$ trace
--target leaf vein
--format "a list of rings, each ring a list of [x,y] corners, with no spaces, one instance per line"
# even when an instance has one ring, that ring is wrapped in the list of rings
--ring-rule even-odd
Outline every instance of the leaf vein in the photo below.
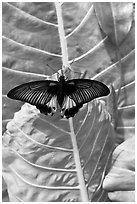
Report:
[[[37,141],[33,139],[26,134],[15,124],[16,128],[28,139],[30,140],[34,143],[40,146],[52,149],[63,151],[68,152],[72,152],[73,150],[72,149],[68,149],[64,148],[56,147],[51,146],[40,143]]]
[[[45,21],[44,21],[41,19],[26,12],[13,5],[8,2],[5,2],[5,3],[15,9],[24,14],[26,15],[24,16],[28,16],[35,20],[35,21],[44,23],[45,24],[50,25],[56,27],[58,27],[58,25]]]
[[[94,170],[93,170],[91,175],[89,179],[88,178],[88,183],[90,183],[92,179],[94,174],[96,171],[98,165],[103,152],[108,138],[109,136],[110,126],[109,129],[106,135],[106,137],[103,144],[101,151],[99,156],[95,167]],[[101,127],[98,133],[97,138],[95,141],[92,149],[89,157],[93,156],[92,155],[92,153],[95,148],[95,143],[96,143],[99,136],[102,128]],[[88,161],[88,160],[91,158],[88,158],[87,163]],[[86,165],[87,164],[85,164],[84,169]]]
[[[9,168],[16,174],[16,176],[20,179],[25,183],[31,186],[32,186],[45,189],[50,189],[55,190],[53,189],[58,190],[66,190],[64,189],[69,190],[79,190],[79,186],[70,187],[66,186],[59,186],[55,187],[47,186],[39,185],[32,183],[31,183],[19,175],[19,173],[12,167]]]
[[[35,51],[43,53],[47,55],[58,57],[62,58],[60,57],[62,56],[54,53],[52,53],[48,52],[43,50],[41,50],[37,48],[26,45],[23,45],[23,44],[13,40],[14,39],[10,39],[5,36],[2,36],[3,39],[6,40],[10,41],[10,43],[13,43],[22,47],[24,47],[28,49],[30,51],[34,50]]]
[[[81,28],[83,25],[87,20],[90,16],[91,12],[93,12],[93,4],[88,11],[85,16],[77,27],[70,33],[66,36],[66,39],[70,37],[76,32],[80,29],[81,29]]]
[[[64,169],[49,167],[47,167],[35,164],[29,161],[22,156],[22,155],[12,148],[9,148],[23,160],[32,166],[43,169],[52,171],[65,172],[71,172],[76,173],[76,169]]]

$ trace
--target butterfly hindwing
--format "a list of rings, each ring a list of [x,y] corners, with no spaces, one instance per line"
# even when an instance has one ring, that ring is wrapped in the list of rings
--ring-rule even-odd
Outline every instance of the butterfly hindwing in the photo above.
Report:
[[[70,98],[74,100],[76,104],[83,104],[88,102],[96,98],[108,95],[110,91],[109,91],[108,87],[104,84],[98,81],[87,79],[74,79],[66,82],[66,93]]]
[[[16,87],[9,91],[9,93],[7,95],[9,98],[17,100],[21,100],[21,101],[30,103],[30,104],[38,106],[42,106],[46,104],[51,100],[52,96],[56,95],[58,86],[58,82],[56,81],[48,80],[44,80],[42,81],[37,81],[31,82],[24,84],[21,85]]]

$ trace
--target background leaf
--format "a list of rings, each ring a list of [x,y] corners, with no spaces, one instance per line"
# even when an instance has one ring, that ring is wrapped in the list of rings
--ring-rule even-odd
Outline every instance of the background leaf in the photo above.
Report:
[[[116,148],[113,154],[113,165],[110,171],[106,177],[105,178],[103,184],[104,189],[108,190],[110,192],[109,195],[109,196],[112,201],[120,202],[124,200],[127,202],[134,202],[135,200],[135,138],[133,137],[131,137],[121,144]]]
[[[84,77],[98,80],[103,82],[107,85],[113,84],[117,94],[119,87],[121,87],[121,93],[117,101],[118,116],[116,133],[117,143],[121,143],[126,139],[134,135],[134,112],[135,108],[134,97],[134,82],[135,84],[134,73],[134,21],[131,17],[124,25],[128,25],[124,37],[124,41],[121,40],[121,32],[118,36],[119,48],[121,52],[121,60],[122,66],[120,71],[116,54],[116,49],[115,45],[111,43],[110,39],[106,30],[107,26],[102,25],[99,18],[100,14],[96,7],[96,5],[90,2],[66,2],[61,4],[65,31],[67,43],[68,54],[70,63],[74,61],[71,65],[71,68],[76,72],[82,73]],[[23,103],[8,99],[6,95],[9,90],[15,86],[30,81],[44,79],[52,75],[51,70],[47,65],[47,63],[56,70],[60,69],[62,65],[61,58],[62,56],[58,30],[58,26],[55,7],[54,3],[46,2],[39,2],[35,3],[27,2],[12,2],[8,3],[3,2],[3,133],[6,129],[6,124],[12,119],[15,112],[18,111]],[[125,3],[126,11],[130,17],[133,13],[132,3]],[[123,15],[121,8],[119,12],[115,11],[116,17]],[[56,121],[60,119],[58,113],[55,120]],[[114,22],[113,17],[109,18],[110,22]],[[101,19],[105,19],[107,11]],[[112,27],[114,28],[118,28],[119,24],[114,27],[113,23]],[[77,121],[74,121],[74,124],[77,126]],[[96,199],[100,197],[96,193]],[[81,74],[76,73],[74,77]],[[109,25],[108,20],[105,25]],[[113,38],[113,32],[111,32],[112,38]],[[102,2],[102,10],[104,4]],[[108,8],[110,6],[108,2]]]
[[[122,43],[127,36],[131,28],[133,19],[133,4],[131,3],[124,2],[112,3],[114,2],[107,3],[109,2],[103,3],[98,3],[98,2],[94,4],[94,5],[98,19],[99,22],[102,29],[109,37],[114,44],[118,46]]]

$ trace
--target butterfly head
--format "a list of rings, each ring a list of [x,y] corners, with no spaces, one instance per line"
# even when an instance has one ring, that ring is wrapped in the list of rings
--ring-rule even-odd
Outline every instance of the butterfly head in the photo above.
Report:
[[[61,69],[59,74],[59,72],[57,72],[57,78],[59,82],[64,82],[67,78],[64,73],[63,70],[64,69]]]

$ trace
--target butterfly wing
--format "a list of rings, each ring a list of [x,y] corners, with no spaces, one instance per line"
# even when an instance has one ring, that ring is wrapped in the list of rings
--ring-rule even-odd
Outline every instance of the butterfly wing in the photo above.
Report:
[[[40,111],[46,114],[50,112],[52,112],[51,111],[48,106],[45,105],[48,104],[54,96],[56,96],[58,88],[58,83],[57,81],[47,80],[42,80],[44,81],[40,81],[28,82],[30,83],[23,84],[14,88],[8,92],[7,96],[12,99],[19,100],[25,102],[27,102],[31,104],[36,106]]]
[[[74,79],[66,82],[66,85],[64,91],[66,96],[68,96],[66,105],[64,105],[62,109],[62,113],[63,117],[65,114],[66,118],[73,117],[83,105],[85,103],[89,102],[94,99],[98,97],[100,97],[108,95],[110,92],[108,87],[104,84],[98,81],[87,79]]]
[[[100,97],[108,95],[110,92],[108,87],[104,84],[98,81],[87,79],[75,79],[67,81],[67,85],[66,92],[68,93],[66,93],[70,98],[74,100],[76,104],[83,104],[89,102],[94,99]]]
[[[104,96],[108,95],[110,91],[109,90],[107,86],[102,83],[101,82],[87,79],[74,79],[67,81],[63,81],[63,83],[56,81],[49,80],[39,81],[30,82],[16,87],[9,91],[7,95],[9,98],[26,102],[36,106],[40,111],[41,113],[53,115],[55,111],[56,113],[57,108],[58,94],[60,97],[60,91],[62,91],[61,95],[63,95],[64,104],[62,105],[61,106],[62,110],[61,111],[62,116],[66,116],[66,118],[73,117],[78,111],[82,106],[83,104],[88,102],[98,97]]]

